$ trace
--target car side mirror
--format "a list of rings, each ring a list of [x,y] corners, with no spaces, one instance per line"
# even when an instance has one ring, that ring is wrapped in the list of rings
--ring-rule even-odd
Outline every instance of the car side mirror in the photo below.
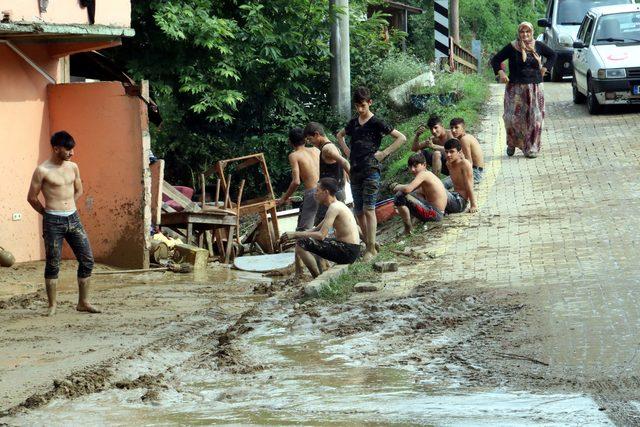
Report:
[[[579,40],[577,40],[573,42],[573,48],[576,49],[581,49],[585,48],[583,41]]]
[[[549,27],[551,26],[549,22],[546,18],[542,18],[537,21],[538,26],[543,27]]]

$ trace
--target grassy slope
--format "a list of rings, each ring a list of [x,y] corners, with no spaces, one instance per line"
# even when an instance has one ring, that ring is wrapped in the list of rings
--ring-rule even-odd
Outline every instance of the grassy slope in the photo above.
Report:
[[[466,121],[468,133],[473,133],[479,121],[481,109],[489,94],[489,87],[486,79],[481,76],[455,73],[451,74],[439,74],[436,78],[436,86],[427,89],[425,93],[444,93],[454,90],[462,92],[463,98],[458,102],[449,106],[434,105],[432,113],[440,115],[446,128],[453,117],[461,117]],[[391,195],[386,185],[392,182],[406,182],[410,179],[407,170],[407,159],[412,153],[409,146],[413,140],[415,129],[421,124],[426,123],[430,114],[426,112],[411,117],[400,123],[392,125],[406,136],[409,142],[385,161],[383,173],[383,182],[382,195]],[[341,301],[347,299],[356,283],[367,281],[375,281],[377,274],[373,272],[372,263],[357,262],[350,267],[347,273],[331,281],[320,294],[320,298],[332,301]],[[376,261],[393,259],[395,256],[392,250],[401,250],[401,245],[395,242],[390,242],[382,247]],[[391,139],[386,137],[383,143],[384,148],[392,143]],[[405,243],[410,243],[421,236],[412,236],[412,238],[405,239]]]

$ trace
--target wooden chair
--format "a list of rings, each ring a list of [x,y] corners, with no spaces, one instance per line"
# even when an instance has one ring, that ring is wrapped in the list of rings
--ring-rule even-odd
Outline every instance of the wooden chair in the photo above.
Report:
[[[261,169],[264,176],[267,192],[264,196],[245,201],[240,205],[236,205],[238,216],[238,222],[241,217],[256,214],[260,216],[260,222],[256,231],[257,234],[256,239],[261,240],[264,251],[268,253],[272,253],[279,252],[278,238],[280,236],[276,211],[276,202],[266,162],[263,153],[259,153],[250,155],[218,161],[215,165],[203,173],[201,179],[205,179],[215,173],[218,177],[220,190],[228,194],[230,186],[230,174],[225,179],[225,170],[228,165],[232,163],[239,163],[235,168],[236,172],[254,165],[258,165]]]
[[[202,247],[208,233],[216,237],[216,244],[221,262],[229,263],[233,256],[232,244],[234,235],[239,224],[239,212],[225,209],[204,209],[197,203],[188,198],[169,183],[164,180],[164,162],[160,161],[152,166],[152,214],[155,225],[169,228],[185,238],[186,243]],[[182,211],[178,212],[162,203],[162,195],[165,195],[182,207]],[[211,253],[213,241],[210,237],[207,242]],[[242,188],[236,205],[240,205],[242,193]],[[222,241],[226,237],[226,246]]]

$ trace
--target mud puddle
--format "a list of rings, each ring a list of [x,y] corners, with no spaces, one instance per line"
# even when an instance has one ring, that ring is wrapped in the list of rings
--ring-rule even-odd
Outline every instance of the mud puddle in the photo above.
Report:
[[[472,355],[491,351],[481,341],[522,307],[515,304],[496,303],[481,295],[470,295],[440,284],[431,283],[418,287],[411,296],[383,301],[364,301],[326,306],[314,301],[299,304],[270,297],[242,315],[234,324],[222,329],[209,324],[209,331],[192,334],[141,353],[112,367],[114,379],[102,390],[73,399],[59,398],[37,409],[3,420],[11,425],[70,425],[83,423],[116,425],[219,424],[271,424],[306,423],[317,425],[401,424],[406,425],[535,425],[609,425],[608,420],[591,398],[575,393],[536,393],[515,390],[499,384],[489,367]]]

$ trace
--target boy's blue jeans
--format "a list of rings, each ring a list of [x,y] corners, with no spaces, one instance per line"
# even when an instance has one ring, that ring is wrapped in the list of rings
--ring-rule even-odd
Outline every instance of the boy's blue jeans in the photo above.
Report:
[[[86,278],[91,276],[94,264],[94,260],[90,244],[86,233],[77,212],[69,216],[59,216],[45,213],[43,217],[43,235],[45,243],[46,261],[44,279],[57,279],[59,273],[63,239],[67,241],[74,253],[79,263],[77,274],[77,278]]]

